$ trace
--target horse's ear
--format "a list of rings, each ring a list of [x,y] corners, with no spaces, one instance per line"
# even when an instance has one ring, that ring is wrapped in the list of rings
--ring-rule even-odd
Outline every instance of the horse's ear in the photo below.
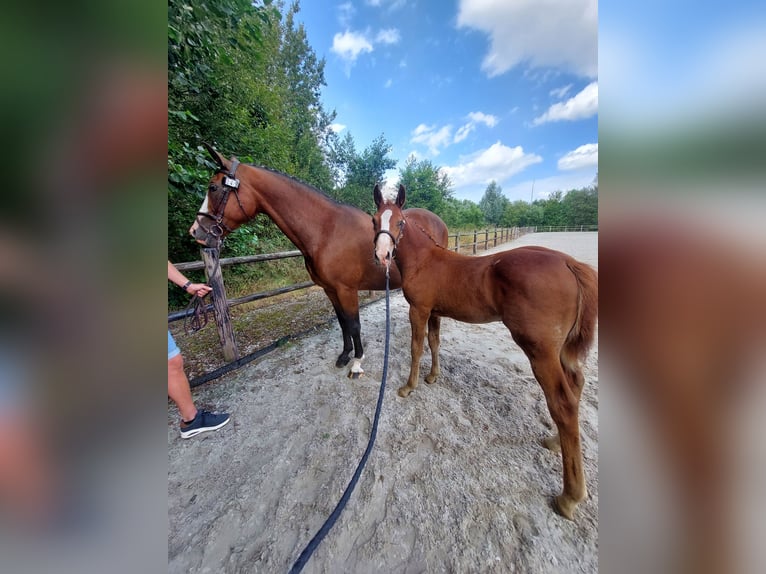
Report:
[[[406,198],[406,192],[405,188],[403,184],[400,184],[398,192],[396,199],[396,205],[400,208],[404,205]]]
[[[380,207],[383,202],[383,199],[379,184],[376,184],[374,188],[373,197],[374,195],[374,202],[377,208],[381,208]]]
[[[212,158],[221,169],[226,169],[224,157],[219,153],[209,144],[205,142],[202,142],[204,147],[208,152]]]

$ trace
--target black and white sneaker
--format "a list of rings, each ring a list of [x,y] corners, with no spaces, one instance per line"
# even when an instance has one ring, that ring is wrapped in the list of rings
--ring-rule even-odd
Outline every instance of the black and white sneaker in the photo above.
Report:
[[[181,434],[181,438],[190,438],[204,432],[217,430],[226,425],[230,419],[229,413],[212,413],[208,411],[198,410],[197,414],[193,420],[189,423],[182,422],[180,426]]]

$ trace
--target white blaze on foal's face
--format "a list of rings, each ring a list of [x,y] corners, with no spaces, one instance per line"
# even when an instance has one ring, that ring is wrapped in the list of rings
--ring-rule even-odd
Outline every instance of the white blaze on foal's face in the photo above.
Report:
[[[390,221],[393,214],[390,209],[386,209],[381,215],[380,222],[380,231],[385,231],[389,233],[381,233],[377,236],[376,247],[376,255],[379,261],[387,266],[390,266],[391,260],[391,255],[394,247],[392,239],[389,234],[391,232],[390,225]]]

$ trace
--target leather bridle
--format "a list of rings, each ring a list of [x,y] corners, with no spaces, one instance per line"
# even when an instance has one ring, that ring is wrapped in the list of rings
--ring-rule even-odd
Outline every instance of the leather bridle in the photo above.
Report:
[[[219,169],[216,173],[225,173],[224,177],[222,181],[223,187],[223,195],[216,205],[215,211],[213,215],[206,212],[198,212],[197,214],[199,227],[209,236],[217,239],[217,246],[220,247],[224,233],[232,233],[234,230],[225,224],[223,220],[229,194],[233,192],[239,206],[248,221],[253,217],[246,212],[238,194],[240,180],[235,177],[237,169],[240,163],[236,158],[233,158],[230,171]],[[205,217],[213,220],[213,222],[208,228],[203,225],[201,217]]]

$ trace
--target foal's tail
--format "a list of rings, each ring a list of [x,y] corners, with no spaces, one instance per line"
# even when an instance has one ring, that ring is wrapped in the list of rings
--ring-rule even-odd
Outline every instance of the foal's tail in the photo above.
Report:
[[[568,334],[560,354],[561,363],[568,375],[575,377],[581,385],[582,375],[580,363],[585,357],[592,344],[595,337],[595,328],[598,311],[598,276],[596,271],[590,266],[570,258],[566,264],[575,277],[578,287],[578,299],[576,319]]]

